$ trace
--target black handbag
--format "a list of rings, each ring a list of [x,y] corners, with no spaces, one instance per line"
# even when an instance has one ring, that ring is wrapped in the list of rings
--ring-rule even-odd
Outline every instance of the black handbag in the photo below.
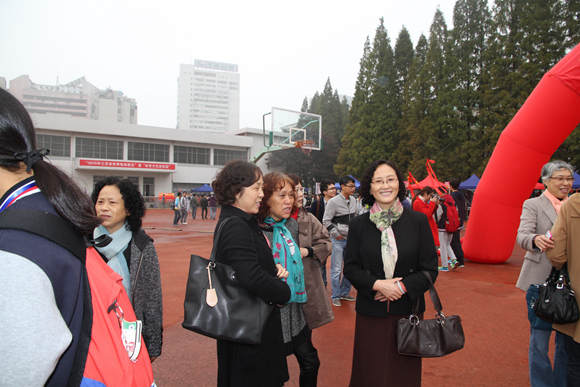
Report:
[[[442,313],[442,306],[440,300],[429,273],[424,271],[422,273],[429,279],[429,292],[435,309],[437,313],[435,319],[431,320],[421,320],[418,318],[419,302],[419,297],[414,302],[412,313],[408,318],[402,318],[397,321],[397,342],[398,352],[402,355],[421,357],[439,357],[447,355],[464,347],[465,339],[460,317],[458,315],[446,316]]]
[[[273,310],[274,306],[247,291],[237,280],[232,267],[215,261],[215,257],[220,236],[223,226],[230,218],[222,222],[215,236],[212,252],[209,260],[196,255],[191,255],[190,266],[184,305],[184,319],[182,326],[187,329],[206,336],[221,340],[249,344],[260,344],[264,328]]]
[[[559,272],[554,266],[546,281],[539,289],[539,296],[533,307],[535,315],[540,318],[551,323],[560,324],[567,324],[577,322],[580,318],[580,314],[571,285],[566,263]]]

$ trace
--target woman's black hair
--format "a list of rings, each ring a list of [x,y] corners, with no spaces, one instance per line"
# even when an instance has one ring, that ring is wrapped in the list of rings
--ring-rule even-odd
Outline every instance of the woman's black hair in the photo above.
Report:
[[[237,194],[241,192],[245,188],[251,186],[262,177],[262,172],[260,168],[254,164],[246,161],[238,160],[230,162],[216,175],[216,179],[212,183],[212,187],[219,205],[229,205],[235,203]]]
[[[96,205],[100,192],[105,186],[114,186],[118,187],[122,196],[124,203],[124,205],[129,214],[126,218],[129,229],[133,232],[138,231],[142,226],[142,218],[144,217],[146,210],[145,202],[143,197],[135,185],[129,179],[120,179],[116,177],[109,176],[104,179],[96,183],[95,188],[91,194],[92,202]]]
[[[61,217],[69,222],[83,236],[93,231],[95,227],[99,225],[100,221],[96,216],[90,199],[70,177],[58,168],[41,158],[32,165],[35,180],[37,185]],[[8,92],[0,88],[0,157],[0,168],[16,173],[24,168],[21,162],[15,158],[11,159],[17,153],[28,153],[36,151],[36,134],[31,118],[22,104]]]
[[[384,164],[389,166],[394,169],[399,183],[399,190],[397,196],[401,202],[405,199],[406,189],[403,176],[397,166],[393,162],[388,160],[381,159],[373,162],[369,165],[363,174],[361,181],[360,189],[360,193],[362,198],[362,204],[371,206],[375,203],[375,199],[371,192],[371,182],[373,177],[376,170],[379,166]]]

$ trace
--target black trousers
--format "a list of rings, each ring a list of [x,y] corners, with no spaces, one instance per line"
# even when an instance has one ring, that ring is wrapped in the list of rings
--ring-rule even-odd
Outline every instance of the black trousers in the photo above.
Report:
[[[567,372],[567,387],[573,387],[580,386],[580,343],[576,342],[571,336],[564,335],[565,341],[565,348],[568,359]]]
[[[461,230],[459,230],[454,233],[453,234],[452,240],[450,245],[456,257],[458,266],[459,265],[464,265],[464,255],[461,244],[460,239],[460,234]]]

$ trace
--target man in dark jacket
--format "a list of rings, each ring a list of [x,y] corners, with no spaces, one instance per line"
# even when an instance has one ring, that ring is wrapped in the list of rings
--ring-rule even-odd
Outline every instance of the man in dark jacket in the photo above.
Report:
[[[308,211],[311,213],[322,223],[326,206],[329,200],[336,196],[337,190],[334,182],[328,179],[323,179],[320,185],[320,189],[322,193],[322,195],[316,198],[312,203]],[[321,266],[320,269],[323,280],[326,288],[327,284],[327,273],[326,266]]]
[[[308,211],[318,218],[321,223],[323,222],[324,213],[326,205],[330,199],[336,196],[337,191],[334,182],[328,179],[323,179],[320,185],[320,189],[322,193],[322,198],[318,198],[313,201]]]
[[[208,211],[208,199],[207,199],[205,194],[203,194],[201,199],[200,202],[202,217],[202,219],[207,219]]]
[[[457,207],[460,220],[459,228],[453,235],[451,243],[451,247],[456,256],[457,262],[457,267],[461,268],[465,267],[464,264],[464,255],[461,244],[460,239],[460,234],[464,227],[464,221],[466,220],[467,210],[467,201],[462,193],[458,191],[460,183],[459,179],[454,179],[449,182],[450,186],[451,195],[455,202],[456,207]]]

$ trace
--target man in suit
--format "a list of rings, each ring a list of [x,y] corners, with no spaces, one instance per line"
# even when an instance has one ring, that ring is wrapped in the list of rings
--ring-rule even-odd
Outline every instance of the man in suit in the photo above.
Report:
[[[308,211],[313,214],[322,224],[323,222],[325,208],[329,200],[336,196],[337,189],[334,182],[328,179],[323,179],[320,185],[320,189],[322,193],[322,197],[317,197],[312,203]],[[326,288],[327,284],[327,273],[326,266],[321,266],[320,269],[323,280]]]
[[[528,311],[533,298],[537,298],[539,286],[544,283],[551,270],[552,266],[546,255],[546,250],[555,248],[552,239],[545,234],[551,230],[563,202],[567,200],[573,183],[573,167],[567,163],[557,160],[545,164],[542,169],[541,178],[547,189],[538,197],[526,200],[523,205],[521,220],[517,235],[517,243],[527,251],[516,286],[527,292]],[[567,357],[564,343],[565,339],[562,333],[556,331],[555,340],[555,352],[553,369],[548,355],[551,332],[551,325],[537,318],[533,313],[527,313],[531,324],[529,350],[529,370],[531,387],[558,386],[566,386]]]

